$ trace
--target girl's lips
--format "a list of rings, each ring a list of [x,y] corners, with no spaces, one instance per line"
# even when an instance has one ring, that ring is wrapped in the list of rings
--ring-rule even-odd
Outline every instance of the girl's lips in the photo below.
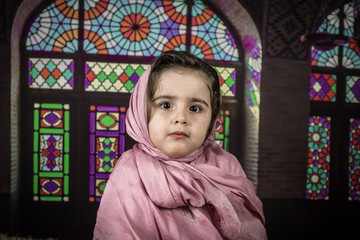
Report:
[[[172,133],[171,132],[170,136],[178,139],[189,137],[183,132],[179,132],[177,131]]]

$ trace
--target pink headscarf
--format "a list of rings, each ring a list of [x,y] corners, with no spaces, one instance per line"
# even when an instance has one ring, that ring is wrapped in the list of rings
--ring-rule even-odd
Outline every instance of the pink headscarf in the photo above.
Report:
[[[246,177],[237,159],[213,142],[215,130],[200,148],[189,155],[182,158],[172,158],[166,155],[154,146],[148,134],[146,92],[149,75],[151,71],[149,67],[142,75],[132,93],[126,117],[126,130],[129,136],[138,142],[133,148],[139,175],[149,197],[156,206],[164,208],[173,209],[184,206],[201,207],[208,205],[213,223],[223,238],[230,239],[267,239],[264,225],[265,221],[262,210],[262,203],[256,195],[253,185]],[[196,229],[205,233],[206,229]]]

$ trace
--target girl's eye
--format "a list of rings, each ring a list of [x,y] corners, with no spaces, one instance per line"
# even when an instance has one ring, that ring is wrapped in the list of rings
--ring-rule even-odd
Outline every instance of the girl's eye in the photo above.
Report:
[[[190,106],[189,110],[193,112],[199,112],[203,109],[201,107],[196,105],[191,105],[193,106]]]
[[[168,109],[172,108],[172,104],[168,102],[164,102],[160,104],[160,107],[164,109]]]

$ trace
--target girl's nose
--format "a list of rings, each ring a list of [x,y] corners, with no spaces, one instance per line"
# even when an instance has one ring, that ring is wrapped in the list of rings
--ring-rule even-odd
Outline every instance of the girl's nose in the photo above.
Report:
[[[175,117],[174,119],[174,123],[177,124],[187,124],[188,122],[186,115],[186,113],[185,112],[180,110],[180,111],[177,112]]]

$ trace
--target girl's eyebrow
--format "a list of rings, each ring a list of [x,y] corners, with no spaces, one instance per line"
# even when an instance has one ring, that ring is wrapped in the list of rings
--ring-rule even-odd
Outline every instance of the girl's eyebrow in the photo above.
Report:
[[[173,100],[177,98],[178,97],[167,95],[161,95],[159,96],[158,96],[152,100],[154,102],[160,99]],[[195,98],[195,97],[190,99],[190,102],[197,102],[203,104],[208,107],[209,107],[209,104],[204,100],[200,98]]]
[[[198,102],[203,104],[208,107],[209,107],[208,103],[204,100],[200,98],[191,98],[191,102]]]

